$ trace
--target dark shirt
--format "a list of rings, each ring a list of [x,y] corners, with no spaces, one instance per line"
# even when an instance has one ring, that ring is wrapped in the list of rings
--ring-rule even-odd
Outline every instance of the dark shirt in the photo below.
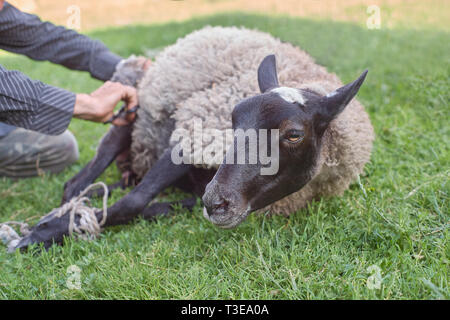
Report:
[[[37,16],[22,12],[6,2],[0,13],[0,49],[25,55],[35,60],[47,60],[75,70],[88,71],[95,78],[101,80],[107,80],[111,78],[117,64],[122,58],[108,50],[105,45],[98,41],[91,39],[72,30],[46,22],[42,22]],[[57,88],[29,78],[20,72],[7,70],[0,65],[0,138],[15,128],[11,125],[18,126],[48,134],[56,135],[62,133],[67,127],[72,117],[75,100],[75,94],[63,89]]]

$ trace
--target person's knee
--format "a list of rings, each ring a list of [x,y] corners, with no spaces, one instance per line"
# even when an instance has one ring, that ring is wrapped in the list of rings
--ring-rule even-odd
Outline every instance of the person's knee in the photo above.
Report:
[[[22,129],[16,129],[7,136],[0,140],[0,176],[15,177],[33,177],[45,172],[57,173],[78,160],[79,156],[77,141],[71,132],[67,131],[58,136],[50,136]]]
[[[46,172],[57,173],[76,162],[79,158],[78,144],[75,138],[71,132],[66,130],[65,132],[57,136],[48,136],[48,141],[40,145],[41,151],[40,149],[39,160],[40,162],[39,167]]]
[[[79,158],[79,151],[77,142],[74,136],[70,131],[66,130],[64,133],[59,136],[61,139],[61,147],[67,152],[65,157],[67,165],[69,165],[75,163]]]

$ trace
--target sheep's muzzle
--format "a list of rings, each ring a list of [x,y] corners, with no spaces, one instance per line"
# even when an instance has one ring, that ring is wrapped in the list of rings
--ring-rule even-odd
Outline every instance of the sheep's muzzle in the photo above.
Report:
[[[250,208],[247,202],[238,192],[230,190],[225,190],[214,178],[207,186],[202,200],[204,204],[203,214],[206,219],[217,226],[226,229],[233,228],[243,222],[250,212]]]

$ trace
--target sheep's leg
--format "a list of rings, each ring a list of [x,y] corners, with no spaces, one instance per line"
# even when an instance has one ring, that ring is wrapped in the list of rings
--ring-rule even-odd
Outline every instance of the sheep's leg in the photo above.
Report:
[[[132,124],[124,127],[113,127],[101,141],[97,154],[93,160],[80,172],[65,184],[61,205],[76,196],[96,179],[110,164],[118,156],[118,161],[119,169],[121,169],[124,183],[128,185],[128,179],[131,182],[134,177],[130,177],[130,169],[128,165],[126,168],[120,168],[120,162],[124,163],[128,155],[126,151],[131,144],[131,138]],[[136,88],[139,81],[144,75],[150,64],[149,60],[142,57],[132,57],[123,60],[111,78],[111,81],[122,83],[122,84],[132,86]]]
[[[129,148],[131,144],[131,140],[132,124],[120,127],[113,126],[101,141],[96,155],[80,172],[64,184],[64,191],[61,204],[63,204],[79,194],[83,190],[88,186],[93,183],[98,176],[107,168],[118,155]]]
[[[89,185],[93,183],[98,176],[108,167],[115,158],[128,149],[131,144],[131,134],[133,124],[122,127],[115,127],[114,125],[101,142],[96,156],[85,168],[65,184],[61,205],[76,196]],[[149,66],[149,60],[141,57],[136,58],[132,57],[123,61],[110,80],[112,81],[136,87],[139,81],[143,76],[146,70]],[[129,172],[123,173],[123,180],[127,182]]]
[[[108,209],[108,215],[106,221],[105,226],[124,224],[138,216],[153,199],[162,191],[173,184],[189,172],[191,165],[185,164],[176,165],[172,162],[171,155],[171,149],[168,149],[149,171],[138,185],[128,194]],[[98,211],[97,216],[99,222],[102,217],[102,213]]]
[[[192,198],[187,198],[180,201],[169,202],[155,203],[147,207],[142,211],[142,215],[144,219],[149,220],[154,220],[158,216],[165,216],[169,214],[173,210],[173,206],[178,204],[182,206],[182,207],[191,211],[195,205],[197,201],[197,197],[190,197]]]
[[[176,165],[171,161],[171,151],[169,148],[144,177],[137,187],[112,206],[107,209],[107,218],[104,226],[118,225],[127,223],[143,212],[144,216],[151,217],[155,214],[157,206],[145,211],[146,206],[162,191],[166,188],[172,185],[189,171],[191,166],[186,164]],[[50,216],[43,218],[32,228],[31,233],[22,239],[16,248],[24,249],[34,243],[43,243],[45,248],[49,248],[54,243],[62,243],[63,237],[69,234],[68,228],[69,224],[69,211],[59,218]],[[102,220],[103,214],[100,209],[95,213],[98,221]],[[74,222],[77,223],[79,219]]]
[[[125,179],[121,179],[121,180],[113,184],[107,186],[108,188],[109,193],[108,194],[108,198],[111,194],[111,191],[115,190],[120,188],[120,189],[124,190],[124,189],[133,184],[128,180],[127,182]],[[86,193],[86,197],[91,198],[100,198],[104,196],[105,189],[102,187],[94,189],[93,189],[89,191]]]

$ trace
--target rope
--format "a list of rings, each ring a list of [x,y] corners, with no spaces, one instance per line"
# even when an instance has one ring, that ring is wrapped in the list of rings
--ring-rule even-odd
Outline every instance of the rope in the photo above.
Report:
[[[8,221],[10,222],[1,223],[0,226],[0,238],[3,242],[8,248],[7,252],[12,252],[16,249],[15,248],[22,238],[16,232],[10,225],[20,225],[20,231],[23,235],[24,236],[28,235],[30,232],[29,227],[27,223],[25,223],[14,221]]]
[[[51,216],[57,218],[61,218],[65,213],[69,212],[69,223],[68,227],[69,235],[71,236],[76,232],[77,237],[84,240],[94,240],[101,232],[101,227],[105,224],[107,217],[107,212],[108,188],[102,181],[91,185],[81,192],[79,196],[73,198],[62,206],[54,209],[42,218]],[[8,252],[13,252],[15,248],[22,238],[26,236],[31,232],[27,223],[12,221],[0,223],[0,238],[8,248]],[[93,208],[85,204],[86,202],[90,205],[91,204],[89,198],[85,196],[90,190],[99,186],[104,189],[103,202],[103,212],[101,221],[98,223],[95,213],[97,208]],[[13,229],[10,225],[19,225],[22,237]],[[75,223],[76,215],[80,217],[78,224]]]

